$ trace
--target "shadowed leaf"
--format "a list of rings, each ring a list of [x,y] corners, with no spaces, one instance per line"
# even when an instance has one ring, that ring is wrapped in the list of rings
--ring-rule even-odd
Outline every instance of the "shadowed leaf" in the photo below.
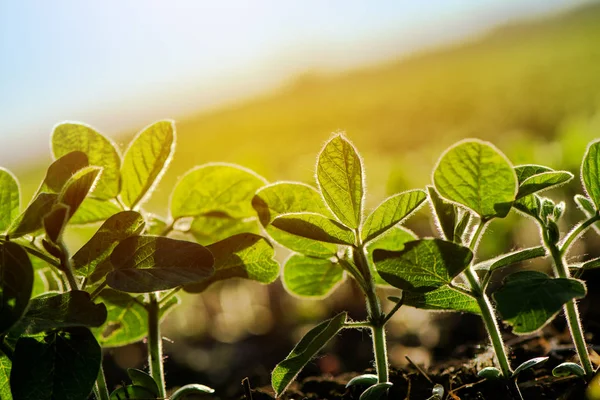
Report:
[[[62,190],[66,182],[78,171],[88,166],[89,166],[88,158],[85,153],[78,151],[72,151],[60,157],[49,166],[44,180],[38,191],[38,192],[60,193]]]
[[[355,236],[353,231],[337,222],[321,215],[316,213],[291,213],[278,216],[272,223],[274,227],[294,235],[318,241],[330,243],[352,245],[355,241]]]
[[[33,233],[43,228],[43,217],[50,212],[58,197],[58,194],[44,193],[40,193],[27,207],[23,213],[22,213],[14,220],[9,229],[10,236],[14,238],[22,236],[26,234]]]
[[[427,186],[427,189],[434,216],[436,220],[438,229],[443,238],[449,241],[454,241],[454,233],[457,220],[457,212],[456,207],[454,204],[444,201],[439,195],[433,186]]]
[[[10,374],[12,366],[12,363],[9,357],[5,355],[1,350],[0,352],[0,399],[5,400],[13,400],[13,399],[10,387]]]
[[[0,334],[9,330],[21,317],[24,313],[28,305],[32,291],[34,278],[33,273],[33,267],[25,250],[20,246],[11,242],[0,243]]]
[[[248,233],[259,234],[259,225],[256,217],[252,217],[241,219],[232,218],[223,213],[209,213],[195,217],[190,228],[190,232],[199,244],[206,245],[216,242],[241,233]]]
[[[143,305],[131,295],[111,289],[104,289],[99,296],[99,300],[107,307],[107,318],[104,324],[100,328],[91,329],[101,346],[105,348],[112,347],[118,347],[137,342],[143,339],[147,333],[148,325],[148,315]]]
[[[93,189],[102,170],[99,167],[91,166],[80,170],[73,175],[65,184],[61,192],[58,197],[57,202],[69,206],[69,215],[73,215],[78,209],[84,200]]]

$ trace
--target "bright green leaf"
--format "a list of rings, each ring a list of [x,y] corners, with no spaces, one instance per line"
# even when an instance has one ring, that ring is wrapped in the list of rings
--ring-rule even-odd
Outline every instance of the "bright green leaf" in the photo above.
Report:
[[[283,275],[283,283],[285,287],[290,293],[303,297],[325,297],[335,289],[344,279],[345,273],[340,264],[329,259],[315,258],[306,256],[299,254],[293,254],[284,262]]]
[[[141,340],[147,335],[148,329],[148,313],[141,302],[128,294],[111,289],[104,289],[99,296],[99,300],[107,307],[107,318],[105,323],[99,328],[92,329],[98,341],[103,348],[118,347],[137,342]]]
[[[144,229],[144,219],[138,212],[132,211],[122,211],[112,216],[102,224],[102,225],[90,240],[82,246],[80,250],[73,256],[71,260],[74,271],[77,275],[88,277],[95,271],[96,267],[107,259],[119,242],[129,237],[139,235]]]
[[[73,151],[80,151],[86,154],[90,165],[102,167],[102,175],[99,180],[94,193],[95,197],[104,200],[114,198],[119,194],[120,188],[120,155],[114,143],[90,127],[79,123],[62,123],[55,127],[52,137],[52,148],[55,158],[61,157]]]
[[[48,167],[45,178],[37,192],[59,193],[61,192],[66,182],[78,171],[89,166],[88,158],[85,153],[78,151],[73,151],[62,156],[55,161]]]
[[[75,213],[84,200],[93,189],[102,170],[98,167],[90,166],[82,169],[77,172],[67,181],[58,197],[57,202],[69,206],[71,216]]]
[[[596,210],[600,209],[600,139],[589,144],[584,156],[581,168],[581,175],[585,192],[593,202]]]
[[[355,241],[355,236],[353,231],[341,224],[333,220],[316,213],[291,213],[278,216],[272,223],[273,226],[288,233],[313,240],[337,244],[353,245]]]
[[[452,311],[467,312],[475,314],[482,314],[476,299],[458,290],[446,285],[432,291],[426,293],[408,292],[403,292],[403,305],[410,306],[420,309],[446,311]]]
[[[554,170],[546,166],[531,164],[527,164],[523,165],[519,165],[514,167],[515,172],[517,177],[518,183],[520,185],[526,180],[531,177],[544,173],[553,171]]]
[[[175,148],[175,127],[173,121],[159,121],[143,129],[131,142],[125,153],[121,170],[122,187],[121,192],[121,198],[124,204],[130,208],[142,203],[159,181],[166,168]]]
[[[0,334],[9,330],[21,317],[24,313],[29,303],[32,291],[34,278],[33,273],[33,267],[25,250],[20,246],[11,242],[0,243]]]
[[[324,199],[337,218],[345,225],[350,228],[355,229],[361,224],[364,198],[363,170],[362,161],[355,148],[343,135],[339,134],[332,138],[324,147],[318,157],[317,166],[317,181]]]
[[[432,206],[434,216],[436,220],[436,225],[443,238],[449,241],[454,241],[454,234],[457,218],[457,210],[454,204],[444,201],[439,195],[433,186],[427,186],[428,193],[430,202]]]
[[[18,217],[20,210],[20,191],[18,182],[15,176],[9,171],[3,168],[0,168],[0,232],[5,231],[10,225],[13,220]]]
[[[21,400],[78,400],[87,399],[91,392],[99,371],[102,356],[100,347],[88,328],[75,328],[68,331],[53,331],[46,334],[32,337],[21,337],[17,342],[14,354],[11,376],[11,386],[14,398]]]
[[[114,268],[107,276],[107,282],[110,287],[126,292],[139,293],[151,292],[170,289],[184,285],[198,282],[211,276],[214,272],[213,264],[214,260],[209,250],[202,246],[195,243],[163,237],[149,236],[134,236],[121,241],[113,251],[110,260]]]
[[[373,252],[373,259],[380,276],[393,286],[405,290],[423,293],[437,289],[448,284],[470,264],[473,256],[472,252],[467,248],[454,243],[438,239],[424,239],[406,243],[404,249],[400,251],[392,251],[377,249]]]
[[[436,190],[446,199],[460,204],[472,210],[482,218],[487,219],[494,217],[505,217],[509,212],[517,192],[517,178],[512,166],[506,157],[495,147],[490,143],[473,139],[469,139],[460,142],[449,148],[441,157],[434,171],[433,178]]]
[[[189,292],[200,292],[204,290],[214,282],[235,277],[244,278],[267,284],[273,282],[279,274],[279,265],[274,259],[274,250],[271,244],[264,238],[258,235],[249,233],[241,233],[208,246],[207,247],[214,258],[214,263],[215,273],[211,276],[201,282],[185,286],[184,289]]]
[[[541,197],[536,194],[534,194],[519,199],[513,204],[514,208],[523,213],[537,219],[540,215],[542,207],[542,201]]]
[[[582,282],[574,279],[552,278],[541,272],[533,271],[521,271],[510,275],[506,279],[503,287],[493,294],[499,312],[503,320],[512,326],[514,334],[525,334],[539,330],[557,314],[565,303],[575,298],[585,297],[586,289]]]
[[[346,312],[342,312],[331,319],[324,321],[309,331],[297,344],[287,357],[275,367],[271,375],[271,382],[277,398],[281,395],[293,381],[304,366],[342,329],[346,321],[347,316]]]
[[[570,172],[564,171],[551,171],[532,176],[520,183],[519,189],[516,198],[518,199],[534,193],[543,191],[563,184],[571,180],[574,176]]]
[[[254,212],[251,201],[256,191],[267,183],[265,179],[250,170],[233,164],[221,163],[210,163],[193,169],[184,175],[177,184],[171,195],[170,204],[171,215],[175,219],[183,217],[192,217],[211,212],[217,211],[225,213],[234,218],[244,218],[254,216]]]
[[[390,197],[382,203],[367,217],[361,230],[361,234],[363,242],[369,241],[385,232],[394,226],[400,223],[407,218],[423,204],[427,197],[424,191],[420,190],[412,190],[406,192],[400,193]]]
[[[13,400],[13,399],[10,387],[10,374],[12,366],[11,360],[0,350],[0,399],[5,400]]]
[[[101,200],[87,196],[73,215],[69,222],[73,225],[93,223],[103,221],[123,210],[114,203],[108,200]]]
[[[509,253],[501,255],[495,258],[484,261],[474,265],[473,268],[476,270],[481,270],[492,271],[509,266],[518,262],[526,261],[534,258],[543,257],[546,255],[546,249],[542,246],[533,247],[519,250]]]
[[[240,219],[231,218],[227,214],[221,213],[207,213],[194,218],[190,228],[190,232],[199,244],[206,245],[216,242],[241,233],[251,233],[256,234],[260,233],[257,217],[251,217]]]
[[[58,194],[44,193],[42,192],[29,204],[23,213],[22,213],[14,220],[9,229],[10,238],[16,238],[26,234],[33,233],[43,228],[43,217],[50,212],[58,197]]]

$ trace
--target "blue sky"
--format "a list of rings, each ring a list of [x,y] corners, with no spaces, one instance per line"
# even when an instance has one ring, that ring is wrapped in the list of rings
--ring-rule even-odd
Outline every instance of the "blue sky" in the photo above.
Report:
[[[568,0],[468,0],[322,1],[316,0],[294,1],[113,0],[97,1],[63,0],[0,0],[0,166],[15,167],[29,156],[48,153],[48,138],[53,125],[64,120],[81,120],[112,136],[124,130],[143,127],[151,120],[168,117],[175,118],[270,89],[296,74],[309,69],[347,69],[395,57],[426,47],[454,41],[518,18],[525,18],[554,11],[575,4]]]

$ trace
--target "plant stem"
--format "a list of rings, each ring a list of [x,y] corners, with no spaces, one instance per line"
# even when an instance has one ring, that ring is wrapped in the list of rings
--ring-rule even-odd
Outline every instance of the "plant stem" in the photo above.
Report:
[[[166,398],[166,387],[164,375],[162,344],[162,336],[161,338],[159,315],[160,309],[156,293],[149,293],[150,301],[147,305],[148,317],[148,340],[147,340],[150,374],[156,382],[158,386],[160,398]]]
[[[101,364],[97,379],[94,388],[94,392],[97,400],[109,400],[110,397],[106,382],[102,364]]]
[[[383,324],[381,325],[376,325],[371,327],[373,335],[373,343],[378,379],[378,383],[388,382],[389,380],[388,362],[386,341],[385,328]]]
[[[577,353],[586,375],[586,379],[592,379],[594,372],[589,356],[580,319],[577,305],[574,299],[570,299],[563,307],[573,342],[576,348]],[[578,226],[569,236],[565,241],[561,249],[553,242],[549,238],[547,229],[543,224],[543,238],[545,246],[547,247],[553,259],[555,272],[558,277],[566,279],[570,278],[568,267],[564,262],[563,257],[572,241],[589,226],[596,222],[594,216],[585,222],[593,221],[588,224],[584,223]]]
[[[77,281],[74,275],[70,258],[69,252],[65,244],[62,239],[57,243],[59,247],[61,255],[60,260],[61,270],[66,276],[71,290],[78,290],[79,288]]]
[[[573,241],[579,237],[579,236],[585,232],[585,230],[595,223],[595,222],[600,221],[600,215],[594,215],[574,228],[568,235],[560,246],[560,255],[563,256],[567,253]]]

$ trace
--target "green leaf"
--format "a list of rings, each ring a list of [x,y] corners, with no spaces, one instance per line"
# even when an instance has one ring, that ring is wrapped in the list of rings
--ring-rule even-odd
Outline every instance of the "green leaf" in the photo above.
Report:
[[[369,267],[375,279],[376,284],[380,286],[390,286],[390,284],[382,278],[375,268],[372,254],[375,249],[381,249],[393,251],[399,251],[404,249],[406,243],[418,239],[418,237],[411,231],[401,226],[396,226],[383,234],[382,234],[367,244],[367,255],[369,263]]]
[[[372,386],[378,383],[378,376],[373,374],[362,374],[364,375],[360,375],[353,378],[347,383],[345,387],[348,388],[352,386]]]
[[[72,151],[60,157],[49,166],[44,180],[37,192],[60,193],[68,180],[78,171],[89,166],[88,158],[85,153],[78,151]]]
[[[514,371],[511,377],[516,378],[519,374],[528,369],[530,369],[545,363],[547,360],[548,362],[549,357],[538,357],[531,359],[524,362],[517,367]]]
[[[376,400],[381,399],[386,395],[388,391],[393,385],[391,382],[383,382],[374,385],[370,387],[361,394],[358,400]]]
[[[360,226],[362,218],[364,194],[363,171],[362,161],[355,148],[343,135],[339,134],[328,141],[318,156],[317,167],[317,181],[321,192],[326,203],[338,219],[349,228],[356,229]]]
[[[452,287],[446,285],[434,290],[426,293],[408,292],[403,292],[403,305],[420,309],[446,311],[452,311],[467,312],[480,315],[481,311],[476,299]]]
[[[112,202],[107,200],[101,200],[91,197],[86,197],[71,218],[69,222],[72,225],[88,224],[103,221],[122,210],[121,208]]]
[[[534,218],[535,219],[539,219],[542,208],[542,201],[541,197],[536,194],[534,194],[519,199],[513,204],[514,208],[521,212]]]
[[[133,385],[144,387],[156,397],[160,396],[159,395],[159,389],[157,384],[153,377],[145,372],[138,369],[128,368],[127,372],[131,380]]]
[[[574,200],[578,207],[584,214],[588,218],[590,218],[596,214],[596,210],[594,205],[590,199],[584,196],[580,195],[575,195]],[[596,223],[591,226],[596,232],[596,233],[600,234],[600,228],[598,223]]]
[[[126,206],[132,208],[144,202],[145,198],[151,193],[160,180],[175,149],[175,127],[173,121],[159,121],[145,128],[133,139],[125,153],[121,170],[122,185],[121,190],[121,199]]]
[[[517,178],[512,166],[506,157],[495,147],[490,143],[474,139],[469,139],[460,142],[449,148],[441,157],[434,171],[433,178],[436,190],[446,199],[460,204],[470,209],[484,219],[495,217],[505,217],[509,212],[517,192]]]
[[[154,214],[150,213],[146,215],[146,228],[144,233],[148,235],[152,235],[163,236],[163,233],[169,224],[162,218]]]
[[[564,377],[572,375],[583,378],[585,375],[585,370],[578,364],[571,362],[563,362],[554,368],[552,371],[553,376],[558,377]]]
[[[429,195],[429,199],[432,207],[438,229],[443,238],[449,241],[454,241],[454,232],[457,220],[457,210],[454,204],[444,201],[439,195],[433,186],[427,186],[427,190]]]
[[[31,297],[36,297],[50,291],[62,292],[64,290],[62,278],[56,268],[48,263],[34,256],[30,256],[29,258],[33,266],[34,272],[34,282]]]
[[[344,279],[345,273],[340,264],[329,259],[315,258],[306,256],[299,254],[293,254],[284,262],[283,275],[283,283],[285,287],[290,293],[303,297],[324,297],[331,293]]]
[[[584,189],[589,198],[593,201],[596,210],[600,209],[600,139],[589,144],[584,156],[581,168],[581,175],[583,182]]]
[[[109,400],[148,400],[157,399],[157,397],[148,389],[142,386],[136,385],[126,385],[118,388],[111,393]]]
[[[493,294],[498,310],[504,321],[513,326],[513,333],[518,334],[530,333],[538,330],[551,320],[561,309],[564,304],[574,298],[585,297],[586,289],[582,282],[574,279],[552,278],[543,273],[535,271],[521,271],[510,275],[506,278],[503,287]]]
[[[139,293],[151,292],[170,289],[184,285],[198,282],[211,276],[214,272],[213,264],[214,260],[209,250],[198,244],[190,242],[163,237],[149,236],[134,236],[121,241],[113,251],[110,260],[114,268],[107,276],[107,282],[110,287],[126,292]]]
[[[278,215],[300,212],[309,212],[321,214],[325,217],[332,217],[331,212],[325,205],[319,192],[311,186],[294,182],[278,182],[259,189],[253,199],[252,204],[258,215],[260,222],[273,240],[283,246],[293,251],[312,256],[328,257],[337,254],[337,246],[329,243],[320,242],[296,236],[280,230],[270,224]]]
[[[196,395],[211,394],[215,392],[215,390],[207,386],[199,384],[189,384],[183,386],[177,390],[171,395],[170,400],[180,400],[187,399],[189,395]]]
[[[10,387],[10,374],[12,366],[11,360],[0,350],[0,399],[5,400],[13,400],[13,399]]]
[[[92,166],[81,169],[77,172],[67,181],[58,197],[57,202],[69,206],[71,216],[75,213],[84,200],[93,189],[102,170],[99,167]]]
[[[355,242],[355,236],[353,231],[341,224],[320,214],[303,212],[305,213],[292,213],[281,215],[274,219],[272,223],[273,226],[288,233],[313,240],[336,244],[353,245]]]
[[[404,249],[400,251],[392,251],[377,249],[373,252],[373,259],[380,276],[393,286],[405,290],[423,293],[437,289],[448,284],[469,265],[473,257],[472,252],[467,248],[454,243],[438,239],[424,239],[406,243]]]
[[[175,219],[183,217],[192,217],[216,211],[225,213],[233,218],[244,218],[253,216],[254,212],[251,201],[256,191],[267,183],[265,179],[250,170],[233,164],[221,163],[209,163],[191,170],[180,179],[171,195],[170,206],[171,215]]]
[[[18,182],[15,176],[9,171],[3,168],[0,168],[0,232],[4,232],[10,225],[13,220],[18,217],[20,210],[20,191]]]
[[[91,329],[98,341],[103,348],[119,347],[140,341],[147,335],[148,325],[148,313],[141,302],[128,294],[111,289],[104,289],[99,296],[99,301],[103,302],[107,309],[107,318],[104,324],[100,328]]]
[[[342,312],[331,319],[324,321],[309,331],[297,344],[287,357],[275,367],[271,375],[271,382],[277,398],[281,395],[293,381],[304,366],[343,328],[347,317],[347,312]]]
[[[363,242],[371,240],[387,231],[407,218],[423,204],[427,197],[424,191],[420,190],[412,190],[406,192],[400,193],[390,197],[378,206],[366,219],[361,231],[361,235]]]
[[[509,266],[518,262],[526,261],[535,258],[546,256],[546,249],[542,246],[533,247],[519,250],[509,253],[501,255],[495,258],[484,261],[474,265],[473,268],[476,270],[481,270],[492,271]]]
[[[467,235],[464,233],[467,232],[467,228],[471,220],[472,214],[470,211],[462,209],[463,210],[458,210],[457,214],[458,222],[456,225],[454,232],[454,242],[460,244],[467,242]]]
[[[20,337],[16,344],[11,375],[11,386],[14,398],[22,400],[78,400],[87,399],[91,392],[99,371],[101,360],[101,349],[90,331],[86,328],[75,328],[68,331],[53,331],[49,333],[32,337]]]
[[[545,166],[532,164],[527,164],[523,165],[515,166],[514,168],[517,178],[519,186],[526,180],[531,177],[548,172],[552,172],[553,169]]]
[[[563,184],[571,180],[574,176],[570,172],[564,171],[551,171],[532,176],[520,183],[519,189],[516,198],[518,199],[534,193],[543,191]]]
[[[9,330],[21,317],[24,314],[30,300],[34,281],[33,272],[33,267],[25,250],[20,246],[11,242],[0,243],[0,335]]]
[[[58,203],[60,204],[55,204],[50,212],[44,216],[43,223],[47,238],[53,243],[57,243],[60,239],[68,221],[70,207],[66,205]]]
[[[55,126],[52,138],[52,148],[55,158],[61,157],[73,151],[80,151],[86,154],[90,165],[101,167],[103,172],[96,187],[94,194],[97,198],[105,200],[114,198],[120,193],[120,165],[121,161],[120,156],[115,144],[107,138],[88,126],[77,123],[63,123]]]
[[[190,228],[190,232],[199,244],[206,245],[216,242],[241,233],[248,233],[259,234],[259,229],[258,221],[256,217],[252,217],[241,219],[230,218],[227,214],[214,212],[200,215],[194,218]]]
[[[23,213],[22,213],[14,220],[9,229],[10,238],[16,238],[26,234],[33,233],[43,228],[43,217],[50,212],[58,197],[58,194],[44,193],[42,192],[29,204]]]
[[[481,378],[489,380],[493,380],[501,378],[502,373],[501,372],[498,368],[492,367],[485,367],[477,373],[477,376]]]
[[[207,247],[214,258],[214,262],[215,274],[200,282],[195,284],[187,285],[183,288],[188,292],[200,292],[204,290],[213,283],[217,281],[236,277],[250,279],[265,284],[273,282],[279,274],[279,265],[274,259],[274,250],[271,244],[264,238],[258,235],[249,233],[243,233],[228,238],[208,246]]]
[[[102,225],[90,240],[82,246],[80,250],[73,256],[71,260],[74,271],[78,276],[88,277],[95,271],[97,266],[106,260],[119,242],[129,237],[139,235],[143,230],[145,225],[143,217],[138,212],[132,211],[122,211],[112,216],[102,224]]]

